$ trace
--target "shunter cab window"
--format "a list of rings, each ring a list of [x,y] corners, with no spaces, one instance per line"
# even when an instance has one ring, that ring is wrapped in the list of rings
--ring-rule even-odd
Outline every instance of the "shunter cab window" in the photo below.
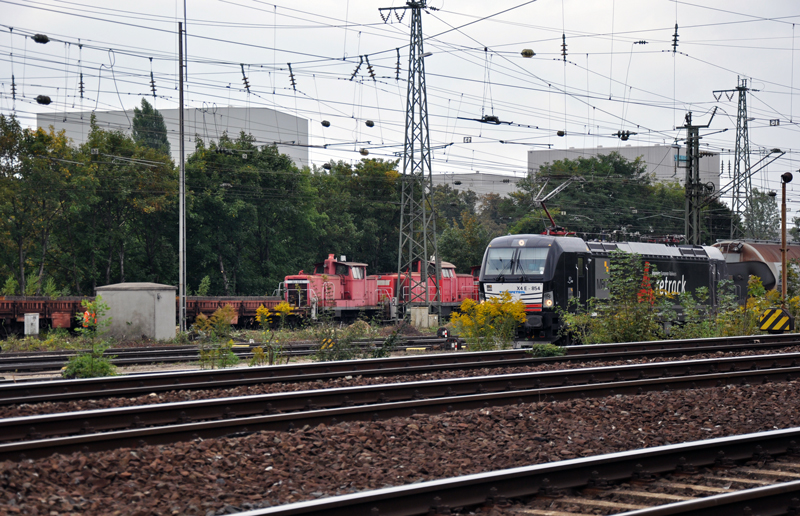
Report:
[[[363,279],[364,277],[364,268],[362,267],[354,267],[352,268],[353,278],[356,279]]]
[[[520,248],[518,258],[515,269],[515,274],[532,275],[539,275],[544,274],[547,256],[549,248]]]
[[[484,275],[489,276],[493,276],[507,274],[511,274],[512,270],[511,268],[514,249],[512,248],[489,248],[486,261],[486,270],[484,271]]]
[[[445,278],[452,278],[455,276],[453,270],[451,269],[442,269],[442,277]]]
[[[315,267],[314,273],[315,275],[319,275],[324,273],[324,264],[317,264]]]
[[[348,272],[349,267],[345,265],[340,264],[336,264],[335,269],[335,274],[338,275],[348,275],[349,270]]]

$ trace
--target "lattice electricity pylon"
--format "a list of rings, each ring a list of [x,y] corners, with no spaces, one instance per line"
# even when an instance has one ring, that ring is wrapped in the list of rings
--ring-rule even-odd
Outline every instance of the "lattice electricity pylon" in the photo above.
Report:
[[[747,235],[748,231],[737,222],[745,221],[750,203],[752,192],[749,140],[748,129],[747,104],[746,97],[747,91],[758,91],[747,88],[747,79],[739,79],[739,84],[735,90],[718,90],[713,93],[718,101],[724,92],[730,101],[734,93],[738,92],[737,127],[735,147],[734,172],[732,181],[731,196],[731,206],[733,215],[730,235],[731,239],[748,238],[756,238],[756,235]]]
[[[406,6],[381,10],[411,10],[411,24],[404,151],[403,156],[402,193],[398,258],[398,290],[397,294],[398,316],[404,316],[410,306],[425,306],[439,310],[441,301],[440,293],[441,261],[437,246],[435,217],[431,197],[432,184],[430,143],[427,101],[421,13],[426,6],[426,0],[407,1]],[[432,258],[436,266],[429,272],[429,263]],[[434,276],[432,286],[428,281],[431,271]],[[417,266],[419,266],[419,276],[414,275]]]

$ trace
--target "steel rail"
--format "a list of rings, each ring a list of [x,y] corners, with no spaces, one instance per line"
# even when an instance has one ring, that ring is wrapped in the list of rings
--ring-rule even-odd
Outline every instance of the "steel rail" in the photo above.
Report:
[[[790,380],[800,375],[800,366],[780,369],[756,370],[640,380],[571,386],[506,391],[429,399],[304,411],[281,414],[265,415],[146,428],[124,430],[78,436],[39,439],[30,441],[0,444],[0,461],[49,456],[54,453],[90,452],[127,447],[134,448],[143,444],[154,445],[204,438],[212,438],[266,430],[283,431],[306,425],[333,424],[343,421],[355,421],[396,417],[409,417],[418,413],[439,414],[456,410],[476,409],[513,404],[586,398],[594,398],[620,394],[632,395],[668,389],[690,389],[736,384]],[[267,414],[270,409],[265,401],[262,410]],[[344,395],[339,402],[345,404]]]
[[[571,354],[623,351],[653,351],[661,349],[665,350],[703,348],[712,347],[732,347],[744,345],[758,345],[771,346],[775,345],[788,346],[800,344],[800,333],[787,333],[789,334],[755,335],[695,339],[673,340],[649,341],[571,346],[569,348]]]
[[[717,495],[691,500],[621,513],[625,516],[716,516],[722,514],[757,514],[761,516],[792,514],[800,514],[800,504],[797,499],[800,494],[800,481],[793,481],[784,483]]]
[[[370,514],[376,516],[412,516],[436,513],[452,508],[487,504],[499,499],[521,498],[535,495],[544,488],[571,489],[587,486],[593,478],[601,478],[613,482],[628,480],[639,468],[653,474],[662,474],[677,470],[679,466],[704,467],[713,465],[721,457],[736,461],[749,460],[765,451],[773,455],[799,452],[800,428],[771,431],[635,450],[444,479],[289,504],[281,506],[238,513],[241,516],[297,516],[313,514],[320,516],[343,516],[355,514]],[[749,493],[741,492],[730,498],[716,497],[716,501],[734,502],[732,506],[746,498],[755,501],[761,493],[749,489]],[[773,486],[771,490],[790,494],[799,488],[796,481],[778,486]],[[679,512],[650,513],[637,511],[626,515],[664,516],[685,513]],[[743,514],[740,512],[728,512],[723,509],[699,514]],[[693,502],[686,502],[700,505],[703,499]],[[672,504],[671,512],[681,504]],[[775,514],[754,511],[754,514]]]
[[[545,388],[572,385],[604,384],[614,382],[751,370],[785,368],[796,368],[800,362],[800,353],[782,355],[716,358],[704,360],[646,364],[459,378],[277,393],[145,405],[17,417],[0,419],[0,442],[4,442],[160,425],[172,424],[307,410],[371,404]]]

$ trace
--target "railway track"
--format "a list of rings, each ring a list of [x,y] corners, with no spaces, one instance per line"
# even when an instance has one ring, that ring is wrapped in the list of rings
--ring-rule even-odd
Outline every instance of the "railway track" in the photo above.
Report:
[[[672,340],[610,344],[601,344],[568,347],[568,357],[597,354],[605,354],[610,357],[640,356],[646,354],[653,356],[674,356],[689,352],[699,353],[719,350],[723,347],[728,351],[777,348],[800,344],[800,335],[796,334],[730,337],[712,339]],[[116,356],[111,362],[118,366],[197,362],[199,358],[197,345],[185,346],[164,346],[140,348],[110,348],[105,355]],[[0,374],[7,373],[59,371],[76,352],[56,351],[52,352],[24,353],[8,352],[0,354]],[[410,349],[449,349],[454,342],[464,343],[459,339],[442,339],[434,337],[416,337],[412,339],[405,339],[396,347],[400,351]],[[287,343],[283,353],[285,357],[309,356],[315,353],[319,345],[313,341]],[[242,361],[252,358],[251,349],[259,344],[236,344],[233,350]],[[362,348],[366,349],[382,344],[381,340],[359,342]],[[516,351],[521,357],[525,351]]]
[[[70,453],[76,451],[95,451],[243,434],[264,430],[284,431],[289,429],[348,421],[408,417],[418,413],[435,414],[459,410],[544,401],[555,401],[670,390],[788,381],[800,377],[800,354],[728,357],[728,358],[516,374],[317,390],[120,408],[4,419],[0,420],[0,434],[7,439],[29,439],[0,445],[0,461],[47,456],[53,453]],[[79,433],[88,434],[53,438],[53,436]],[[93,433],[99,430],[111,430],[104,433]]]
[[[755,349],[778,349],[800,344],[800,335],[784,335],[758,336],[678,341],[665,341],[568,347],[567,356],[543,358],[536,358],[520,350],[504,350],[484,352],[462,352],[334,362],[317,362],[277,366],[143,374],[80,380],[55,380],[40,382],[12,382],[0,383],[0,405],[122,396],[132,396],[179,389],[213,389],[264,383],[327,380],[349,376],[387,377],[427,373],[436,371],[525,366],[545,363],[607,361],[623,359],[640,359],[644,357],[671,357],[697,353],[740,352]]]
[[[465,509],[476,515],[494,510],[493,514],[528,514],[542,516],[563,516],[579,514],[625,514],[630,516],[798,514],[800,510],[800,428],[787,429],[616,453],[439,480],[296,503],[241,513],[248,516],[294,516],[308,514],[324,516],[340,516],[356,514],[403,516],[430,514],[450,514],[452,510]]]
[[[116,357],[110,360],[113,365],[120,366],[197,362],[200,358],[197,344],[188,346],[164,346],[137,348],[111,348],[105,351],[104,355]],[[0,353],[0,373],[36,372],[59,371],[78,351],[55,351],[51,352],[21,353]],[[452,339],[429,338],[422,337],[411,339],[405,339],[397,345],[396,350],[403,351],[412,348],[425,350],[444,347]],[[284,357],[301,357],[315,354],[319,346],[317,342],[296,342],[286,344],[281,354]],[[242,360],[253,358],[252,349],[260,344],[239,343],[233,346],[232,351]],[[371,349],[383,342],[382,340],[372,340],[357,343],[362,350]]]

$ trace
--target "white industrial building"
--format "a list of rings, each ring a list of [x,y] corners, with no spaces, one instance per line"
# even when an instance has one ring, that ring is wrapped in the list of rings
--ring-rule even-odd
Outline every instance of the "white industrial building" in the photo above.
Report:
[[[211,141],[217,141],[225,131],[231,139],[236,139],[242,131],[253,135],[257,146],[277,144],[279,152],[288,155],[298,167],[309,166],[308,135],[308,120],[267,108],[212,107],[204,108],[184,109],[185,148],[186,156],[194,152],[194,136],[199,136],[207,145]],[[44,113],[37,114],[37,126],[46,129],[51,125],[58,131],[65,130],[67,137],[72,139],[75,144],[85,143],[90,131],[91,111],[78,112]],[[103,130],[117,130],[131,135],[134,109],[122,111],[95,111],[97,125]],[[179,109],[159,109],[165,123],[172,157],[177,164],[179,158]]]
[[[686,147],[665,145],[637,146],[628,145],[620,147],[606,147],[532,150],[528,151],[528,173],[535,175],[543,165],[566,159],[574,160],[580,157],[587,158],[617,152],[630,162],[641,156],[648,174],[654,174],[655,180],[663,182],[676,181],[682,185],[685,181],[686,169]],[[494,193],[504,197],[517,190],[517,184],[521,177],[481,172],[472,173],[432,173],[433,186],[445,184],[458,191],[471,190],[480,195]],[[700,164],[700,182],[713,184],[714,191],[718,191],[720,186],[720,155],[712,152],[701,151]]]
[[[517,182],[522,178],[498,174],[478,172],[471,173],[436,173],[432,174],[432,182],[434,186],[441,185],[448,185],[453,189],[459,191],[465,191],[470,190],[480,195],[485,195],[490,193],[494,193],[504,197],[508,197],[510,193],[517,190]]]
[[[656,181],[678,181],[682,186],[685,182],[686,170],[686,146],[656,145],[650,146],[634,146],[581,148],[534,150],[528,151],[528,173],[536,174],[543,165],[566,159],[574,160],[581,157],[585,158],[617,152],[627,160],[632,161],[638,157],[642,158],[649,174],[654,174]],[[700,163],[700,181],[705,184],[710,183],[714,185],[714,191],[718,191],[720,186],[720,155],[712,152],[701,151]]]

